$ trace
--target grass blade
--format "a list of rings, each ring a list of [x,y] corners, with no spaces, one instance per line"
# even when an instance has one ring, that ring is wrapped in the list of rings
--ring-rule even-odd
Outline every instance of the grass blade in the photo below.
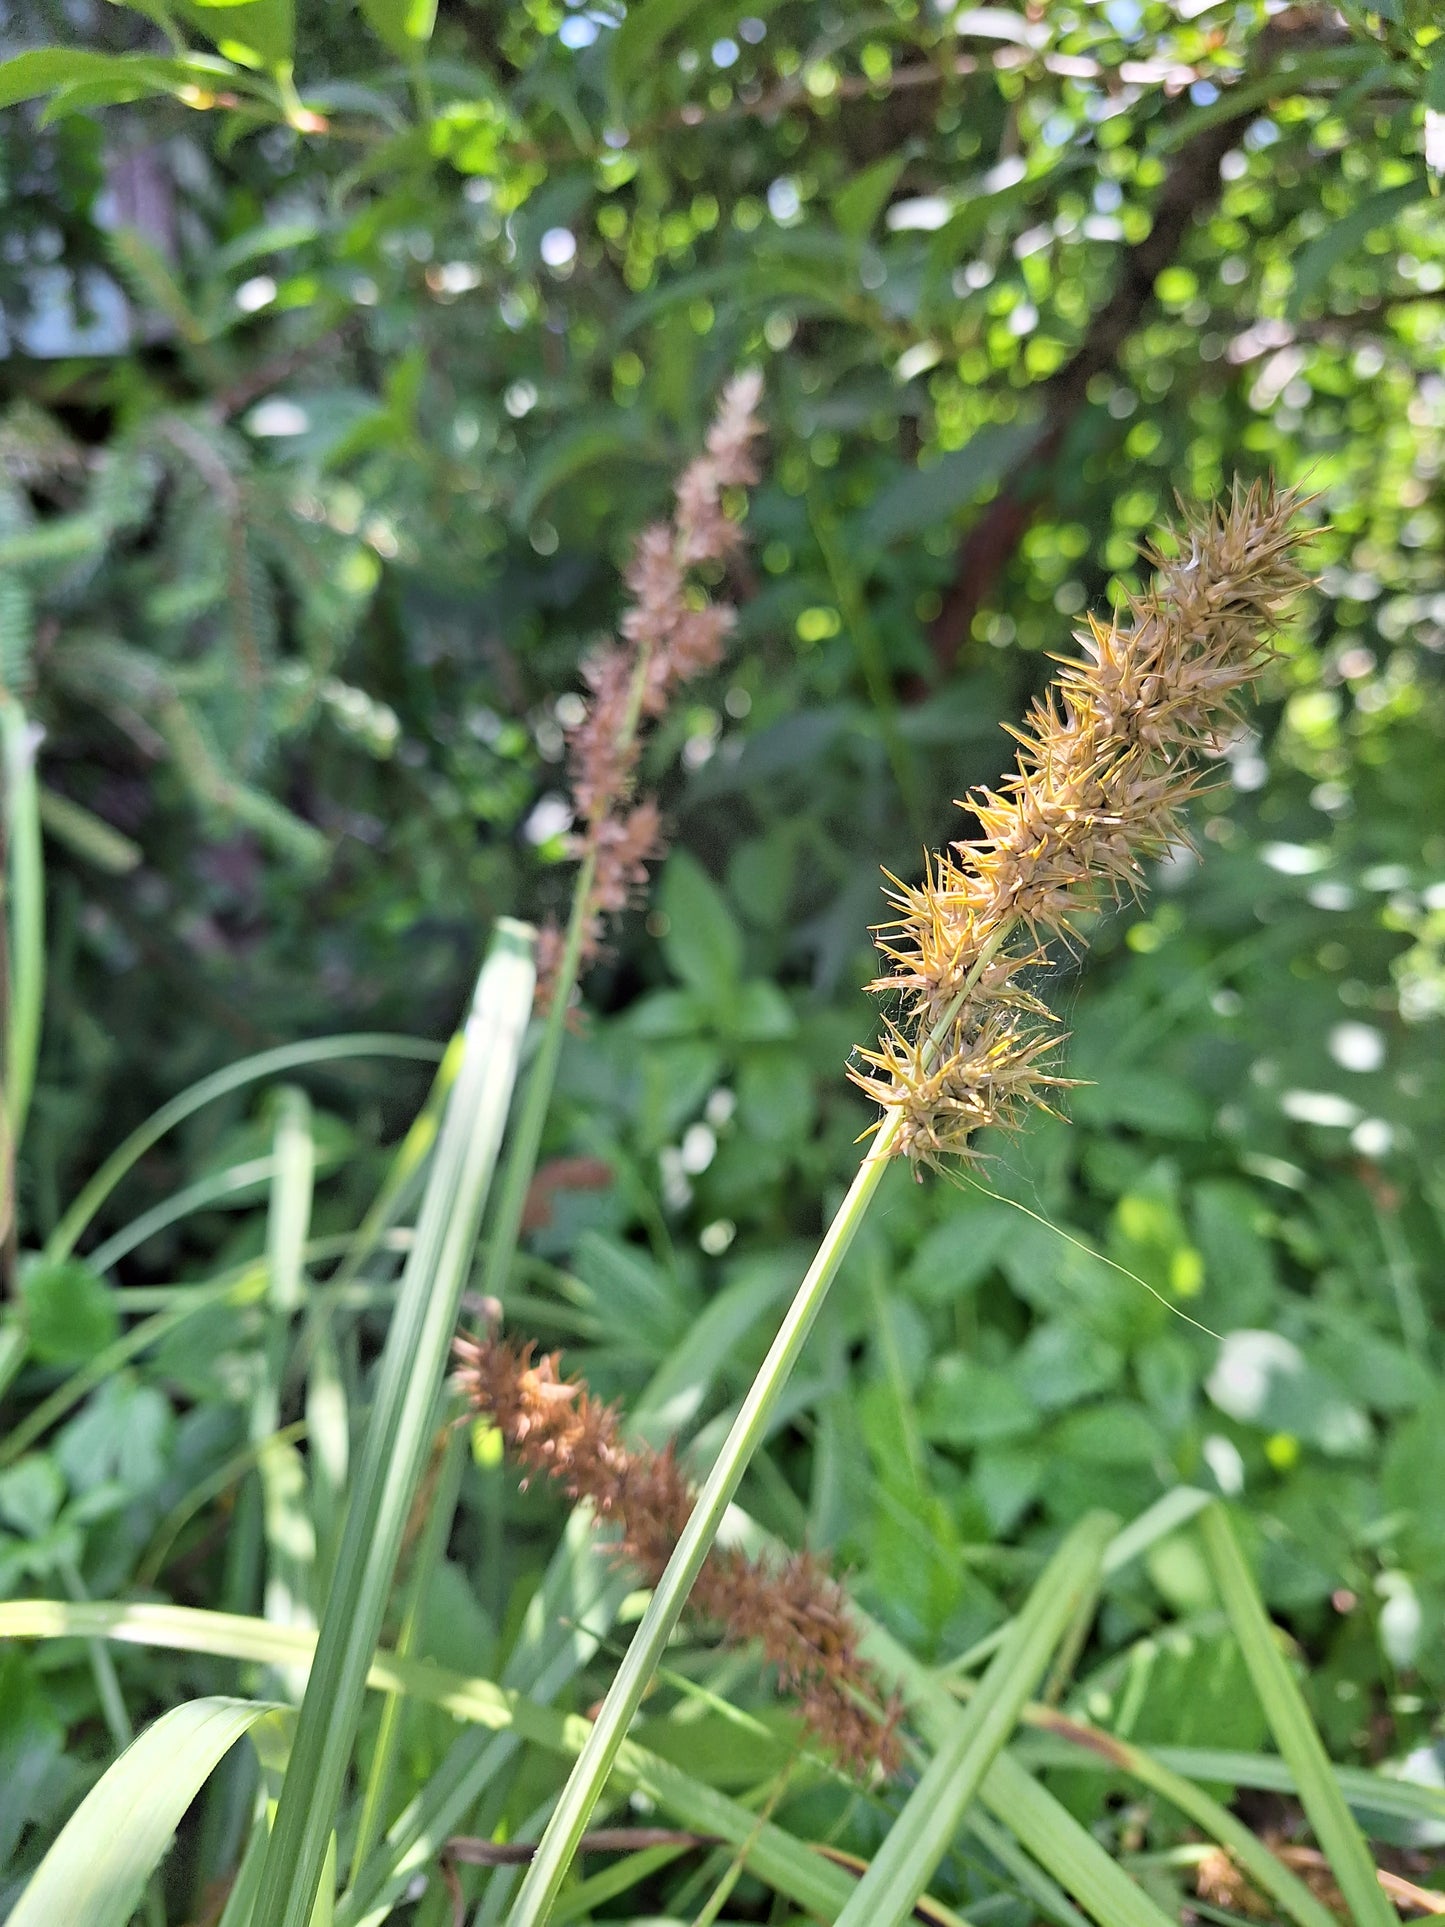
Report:
[[[10,1927],[57,1927],[58,1923],[85,1923],[85,1927],[126,1927],[150,1874],[159,1864],[182,1817],[220,1759],[258,1721],[277,1709],[263,1703],[216,1697],[188,1702],[166,1713],[138,1737],[110,1767],[64,1827],[31,1878],[9,1918]]]
[[[517,1249],[525,1207],[552,1098],[571,996],[579,974],[589,904],[596,871],[596,853],[586,855],[575,880],[563,951],[537,1050],[531,1065],[508,1148],[488,1238],[481,1289],[486,1294],[503,1299]]]
[[[436,1062],[443,1053],[432,1041],[387,1033],[356,1033],[281,1046],[244,1059],[201,1080],[166,1103],[122,1142],[81,1190],[48,1239],[42,1256],[52,1264],[69,1256],[100,1207],[136,1163],[168,1132],[210,1103],[240,1089],[299,1068],[360,1057],[383,1057]]]
[[[1080,1521],[1050,1560],[970,1700],[922,1776],[838,1922],[838,1927],[893,1927],[907,1919],[949,1847],[990,1766],[1003,1747],[1061,1638],[1096,1588],[1103,1556],[1116,1522],[1106,1514],[1090,1514]]]
[[[511,1916],[511,1927],[539,1927],[545,1922],[631,1723],[747,1466],[765,1434],[772,1410],[799,1357],[820,1307],[889,1164],[889,1150],[899,1122],[896,1112],[876,1137],[817,1252],[737,1416],[607,1694],[587,1742],[563,1790],[520,1891]]]
[[[1006,1751],[995,1760],[981,1790],[983,1802],[993,1816],[1008,1828],[1024,1849],[1103,1927],[1166,1927],[1168,1918],[1081,1824]]]
[[[453,1424],[445,1430],[439,1464],[421,1536],[406,1583],[405,1601],[395,1649],[400,1657],[410,1656],[419,1636],[430,1586],[451,1532],[460,1486],[467,1435],[465,1428]],[[376,1741],[369,1767],[351,1858],[352,1883],[382,1836],[405,1705],[401,1693],[386,1694]]]
[[[432,1422],[483,1208],[502,1137],[533,992],[533,934],[527,926],[499,922],[467,1021],[462,1064],[448,1105],[379,1369],[376,1394],[263,1872],[255,1916],[257,1927],[308,1927],[408,1511],[429,1445]]]
[[[1308,1887],[1247,1827],[1192,1780],[1166,1766],[1146,1750],[1103,1731],[1045,1709],[1036,1709],[1039,1722],[1104,1760],[1112,1759],[1119,1772],[1136,1780],[1175,1807],[1222,1846],[1255,1886],[1275,1900],[1301,1927],[1337,1927],[1336,1919]]]
[[[1002,1823],[1039,1866],[1102,1927],[1168,1927],[1167,1916],[1053,1795],[1043,1788],[1008,1750],[995,1757],[980,1786],[980,1800],[990,1815]],[[865,1632],[864,1651],[886,1679],[904,1693],[918,1726],[937,1750],[947,1746],[961,1713],[945,1683],[855,1607],[855,1616]]]
[[[317,1649],[316,1635],[303,1628],[277,1626],[260,1618],[148,1603],[80,1605],[61,1600],[0,1601],[0,1639],[97,1637],[171,1650],[198,1652],[285,1668],[305,1666]],[[804,1909],[832,1920],[846,1903],[854,1884],[850,1876],[775,1824],[759,1825],[757,1814],[635,1742],[625,1742],[617,1757],[617,1775],[623,1789],[640,1792],[692,1831],[715,1835],[731,1846],[745,1846],[749,1871]],[[372,1656],[366,1682],[375,1690],[397,1690],[500,1734],[511,1734],[556,1755],[576,1757],[590,1730],[586,1719],[558,1712],[487,1680],[458,1675],[428,1661],[402,1660],[385,1651]],[[365,1920],[385,1918],[385,1906]],[[338,1918],[357,1917],[344,1907]]]
[[[1356,1819],[1367,1831],[1373,1817],[1405,1822],[1433,1830],[1445,1828],[1445,1790],[1422,1781],[1406,1780],[1365,1768],[1335,1767],[1335,1778]],[[1231,1750],[1159,1745],[1151,1748],[1150,1757],[1157,1766],[1194,1782],[1214,1783],[1293,1796],[1298,1790],[1288,1764],[1278,1757]],[[1065,1767],[1075,1770],[1116,1772],[1115,1762],[1099,1750],[1092,1742],[1083,1746],[1077,1738],[1029,1740],[1027,1759],[1042,1768]]]
[[[7,1160],[13,1160],[22,1138],[34,1082],[41,1027],[45,969],[43,867],[35,760],[37,735],[20,704],[7,694],[0,694],[0,762],[3,766],[3,877],[0,882],[6,920],[4,1101]]]
[[[1201,1530],[1212,1573],[1273,1736],[1292,1774],[1317,1843],[1326,1856],[1353,1920],[1361,1927],[1397,1927],[1396,1913],[1381,1891],[1370,1851],[1351,1813],[1301,1693],[1280,1649],[1276,1635],[1223,1506],[1213,1505],[1201,1515]]]

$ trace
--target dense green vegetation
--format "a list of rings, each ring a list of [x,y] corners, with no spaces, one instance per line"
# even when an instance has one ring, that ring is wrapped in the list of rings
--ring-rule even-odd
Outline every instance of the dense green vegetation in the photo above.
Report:
[[[538,1838],[643,1604],[544,1480],[522,1491],[493,1430],[441,1432],[424,1321],[497,1289],[510,1336],[558,1348],[628,1430],[708,1471],[854,1170],[871,1113],[843,1072],[873,1033],[880,870],[916,881],[924,852],[972,829],[952,800],[998,778],[1074,627],[1149,581],[1138,551],[1174,513],[1266,476],[1316,495],[1310,573],[1250,712],[1141,902],[1084,919],[1076,958],[1047,975],[1074,1088],[961,1172],[888,1171],[742,1483],[728,1531],[749,1545],[814,1549],[847,1584],[880,1676],[910,1698],[905,1765],[870,1783],[821,1756],[759,1659],[691,1625],[672,1644],[593,1825],[684,1830],[578,1860],[553,1920],[748,1921],[904,1918],[926,1884],[934,1918],[985,1922],[1389,1918],[1407,1883],[1444,1889],[1445,1813],[1445,1063],[1445,41],[1425,0],[1371,8],[1143,0],[996,7],[775,5],[358,2],[68,6],[10,7],[0,77],[0,725],[5,765],[5,1104],[0,1219],[0,1909],[53,1922],[60,1889],[21,1891],[76,1809],[83,1841],[138,1843],[132,1888],[99,1855],[86,1918],[186,1922],[507,1920],[521,1877],[494,1849]],[[494,955],[479,1016],[437,1073],[500,916],[565,923],[574,882],[566,748],[587,656],[627,604],[626,559],[742,367],[762,371],[767,437],[738,555],[703,574],[740,612],[722,666],[681,688],[642,744],[671,851],[588,975],[547,1102],[540,1021],[521,1048],[544,1129],[517,1253],[505,1228],[530,1174],[515,1148],[476,1242],[527,987]],[[329,1869],[281,1914],[296,1776],[267,1867],[267,1800],[281,1786],[315,1627],[330,1684],[371,1655],[365,1595],[388,1653],[360,1723],[303,1756],[349,1779],[306,1815]],[[139,1768],[155,1836],[80,1806],[135,1733],[166,1716]],[[88,1865],[69,1834],[46,1872]]]

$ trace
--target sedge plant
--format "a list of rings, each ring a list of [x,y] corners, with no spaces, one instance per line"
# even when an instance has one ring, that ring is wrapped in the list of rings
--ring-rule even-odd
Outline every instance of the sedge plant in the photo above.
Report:
[[[1296,586],[1292,497],[1257,488],[1183,530],[1176,552],[1156,556],[1154,586],[1112,624],[1091,624],[1052,695],[1027,720],[1015,774],[971,802],[983,833],[931,860],[919,885],[892,882],[894,919],[881,929],[885,1034],[852,1068],[881,1111],[854,1182],[698,1495],[673,1454],[634,1445],[615,1415],[546,1359],[492,1336],[462,1345],[459,1385],[530,1472],[551,1477],[617,1529],[617,1548],[653,1597],[595,1721],[553,1713],[521,1683],[463,1679],[410,1657],[417,1616],[455,1504],[458,1433],[424,1492],[423,1465],[437,1435],[440,1375],[502,1126],[532,982],[529,932],[503,927],[468,1026],[376,1207],[344,1249],[341,1273],[311,1298],[301,1348],[319,1355],[327,1321],[430,1162],[361,1463],[349,1470],[318,1624],[159,1605],[29,1599],[0,1610],[0,1637],[118,1640],[263,1660],[277,1681],[308,1679],[295,1731],[261,1702],[198,1701],[178,1712],[173,1770],[157,1776],[147,1734],[111,1767],[46,1861],[26,1904],[43,1911],[105,1877],[106,1918],[119,1919],[228,1734],[247,1730],[289,1753],[273,1822],[258,1813],[225,1924],[381,1921],[524,1741],[573,1764],[508,1917],[522,1923],[556,1917],[563,1883],[604,1786],[642,1791],[697,1843],[727,1843],[735,1857],[711,1908],[743,1865],[810,1913],[859,1925],[946,1913],[925,1891],[960,1827],[1054,1917],[1159,1927],[1166,1916],[1102,1845],[1059,1806],[1005,1744],[1017,1729],[1114,1769],[1181,1805],[1248,1879],[1305,1927],[1321,1927],[1318,1907],[1291,1871],[1173,1767],[1034,1702],[1051,1662],[1065,1669],[1102,1577],[1206,1503],[1179,1493],[1122,1533],[1094,1514],[1069,1535],[1017,1615],[952,1675],[929,1672],[894,1645],[806,1555],[749,1557],[712,1541],[856,1229],[894,1158],[926,1171],[976,1157],[978,1131],[1015,1124],[1062,1088],[1058,1027],[1036,987],[1055,947],[1079,944],[1082,914],[1143,885],[1145,865],[1183,835],[1182,814],[1243,693],[1268,660],[1281,604]],[[709,608],[688,572],[731,551],[737,490],[750,480],[757,388],[735,384],[670,521],[638,548],[622,642],[587,671],[593,699],[573,733],[573,781],[597,778],[579,818],[577,884],[569,929],[542,937],[542,1034],[488,1239],[486,1277],[506,1286],[572,991],[613,916],[639,888],[661,824],[633,789],[641,733],[675,684],[716,655],[730,618]],[[763,1816],[636,1745],[627,1728],[688,1597],[702,1617],[762,1646],[844,1775],[875,1780],[906,1764],[918,1781],[872,1865],[825,1859]],[[1385,1918],[1368,1852],[1278,1654],[1221,1512],[1205,1519],[1205,1550],[1305,1811],[1358,1919]],[[309,1233],[289,1141],[306,1138],[304,1105],[293,1096],[278,1115],[265,1289],[278,1316],[277,1278],[327,1253]],[[387,1828],[402,1701],[432,1702],[469,1724],[443,1765]],[[105,1169],[52,1236],[50,1257],[64,1260],[103,1196],[154,1135],[215,1092],[209,1085],[178,1101]],[[382,1728],[351,1820],[340,1800],[365,1687],[387,1695]],[[146,1836],[87,1862],[85,1842],[145,1781]],[[407,1520],[421,1521],[394,1654],[376,1645]],[[37,1414],[45,1425],[95,1382],[82,1371]],[[255,1267],[215,1289],[257,1300],[264,1282]],[[1209,1779],[1271,1770],[1211,1755]],[[585,1560],[589,1526],[579,1515],[561,1556]],[[403,1046],[403,1039],[346,1039],[334,1054]],[[274,1052],[232,1082],[304,1061]],[[507,1888],[500,1882],[479,1919],[502,1920]],[[619,1601],[626,1582],[615,1574],[595,1582]],[[337,1860],[353,1869],[334,1904]]]
[[[893,884],[894,920],[879,931],[886,970],[872,987],[891,1004],[883,1037],[849,1072],[881,1108],[867,1151],[732,1424],[552,1814],[511,1916],[513,1927],[537,1927],[548,1918],[624,1739],[840,1266],[892,1159],[904,1156],[916,1168],[976,1155],[975,1136],[989,1126],[1012,1127],[1059,1088],[1057,1025],[1030,983],[1061,947],[1078,946],[1082,913],[1143,887],[1146,865],[1182,838],[1184,808],[1205,779],[1203,758],[1223,745],[1240,700],[1270,660],[1282,607],[1303,581],[1296,562],[1298,497],[1271,487],[1237,488],[1227,508],[1185,521],[1172,553],[1153,553],[1153,583],[1110,622],[1092,620],[1077,638],[1084,654],[1068,663],[1020,730],[1016,769],[1000,785],[969,800],[983,835],[955,843],[928,864],[920,885]]]

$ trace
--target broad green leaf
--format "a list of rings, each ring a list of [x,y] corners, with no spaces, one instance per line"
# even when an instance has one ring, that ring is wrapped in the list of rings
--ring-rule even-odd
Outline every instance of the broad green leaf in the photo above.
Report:
[[[888,156],[859,171],[832,198],[831,207],[839,228],[853,240],[863,240],[875,224],[907,162],[907,156],[901,153]]]
[[[126,1927],[147,1879],[163,1858],[178,1824],[220,1759],[256,1722],[281,1709],[262,1703],[215,1697],[185,1703],[160,1716],[106,1771],[52,1845],[9,1916],[10,1927],[60,1927],[60,1923],[84,1923],[86,1927]]]
[[[1236,1421],[1273,1433],[1290,1434],[1333,1455],[1351,1456],[1368,1448],[1372,1435],[1370,1422],[1360,1407],[1350,1402],[1324,1373],[1312,1367],[1298,1347],[1277,1331],[1249,1330],[1227,1333],[1205,1387],[1213,1404]]]
[[[244,66],[277,68],[290,62],[293,53],[295,24],[293,0],[176,0],[180,11],[213,40],[222,54]]]
[[[684,851],[675,851],[666,864],[658,896],[659,909],[668,921],[662,943],[669,966],[688,987],[715,1004],[724,1004],[739,983],[743,959],[743,938],[718,886],[706,874],[696,859]]]
[[[656,460],[657,446],[647,438],[644,426],[625,417],[619,422],[615,412],[600,420],[578,422],[552,438],[528,465],[528,472],[511,505],[513,526],[524,529],[530,525],[543,502],[559,486],[590,469],[605,465],[622,484],[622,465],[627,462],[650,463]]]
[[[36,1262],[25,1270],[21,1285],[31,1352],[43,1365],[72,1365],[84,1363],[111,1344],[120,1332],[120,1316],[115,1293],[89,1264],[74,1258],[58,1263]]]
[[[360,0],[363,17],[388,50],[401,59],[411,58],[423,50],[431,38],[435,23],[437,0]]]
[[[108,97],[115,102],[131,101],[150,93],[176,92],[195,83],[196,73],[182,62],[149,55],[109,54],[78,48],[45,47],[22,52],[0,64],[0,109],[79,83],[111,90]]]
[[[907,470],[881,492],[857,517],[857,539],[871,547],[886,545],[901,538],[914,536],[949,520],[1016,465],[1037,438],[1038,430],[1032,423],[1016,422],[981,427],[963,447],[948,453],[929,466]]]

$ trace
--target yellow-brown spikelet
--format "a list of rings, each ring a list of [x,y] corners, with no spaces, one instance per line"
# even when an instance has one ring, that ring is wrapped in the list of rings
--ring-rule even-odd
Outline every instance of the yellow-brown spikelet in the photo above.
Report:
[[[1152,550],[1153,582],[1111,623],[1091,619],[1076,636],[1084,655],[1064,662],[1053,686],[1012,733],[1021,745],[1015,768],[996,789],[982,789],[967,800],[982,833],[928,860],[919,886],[890,882],[895,918],[874,933],[888,969],[870,988],[899,1002],[884,1039],[849,1075],[889,1113],[901,1114],[889,1147],[919,1163],[968,1154],[973,1133],[989,1124],[1009,1125],[1063,1082],[1042,1061],[1057,1037],[1051,1012],[1022,986],[1025,973],[1052,960],[1051,943],[1077,944],[1076,915],[1141,889],[1145,863],[1181,839],[1183,809],[1201,784],[1200,756],[1219,750],[1235,718],[1238,699],[1274,655],[1271,640],[1282,604],[1305,580],[1291,558],[1305,535],[1290,524],[1302,502],[1293,492],[1236,486],[1229,507],[1183,521],[1175,557]]]
[[[593,1397],[583,1381],[561,1379],[556,1353],[535,1359],[533,1345],[514,1346],[494,1337],[456,1340],[459,1384],[474,1408],[498,1428],[508,1449],[528,1473],[546,1475],[575,1502],[585,1499],[618,1534],[617,1551],[651,1585],[659,1579],[692,1511],[695,1494],[674,1452],[626,1444],[615,1412]],[[768,1565],[734,1548],[713,1547],[690,1598],[690,1611],[736,1643],[757,1643],[812,1732],[839,1760],[860,1774],[877,1767],[891,1773],[902,1760],[897,1726],[901,1710],[858,1651],[858,1634],[841,1587],[805,1552]]]

